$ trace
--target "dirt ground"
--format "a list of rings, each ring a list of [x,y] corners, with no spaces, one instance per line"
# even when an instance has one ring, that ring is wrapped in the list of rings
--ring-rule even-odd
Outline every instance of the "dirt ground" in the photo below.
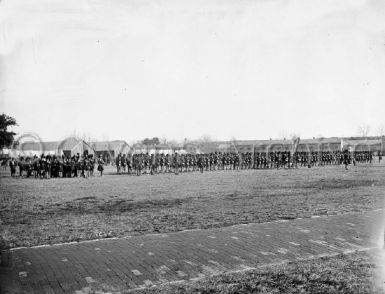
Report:
[[[341,166],[307,168],[271,170],[222,171],[199,173],[145,175],[141,176],[117,175],[112,167],[107,167],[105,176],[96,175],[88,179],[78,178],[41,179],[11,178],[8,171],[0,171],[0,245],[2,249],[7,248],[141,234],[178,231],[187,229],[221,227],[240,223],[265,222],[282,219],[304,218],[316,215],[349,213],[376,209],[384,206],[385,167],[376,163],[352,167],[347,171]]]

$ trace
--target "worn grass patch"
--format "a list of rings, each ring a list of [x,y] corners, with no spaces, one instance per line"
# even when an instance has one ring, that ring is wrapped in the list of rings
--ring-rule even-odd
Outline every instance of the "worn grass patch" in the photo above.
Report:
[[[131,293],[142,294],[173,293],[223,293],[227,294],[244,293],[309,293],[313,294],[318,293],[384,293],[382,286],[375,282],[375,272],[377,266],[368,252],[358,252],[351,254],[343,255],[343,254],[332,257],[325,257],[317,259],[297,262],[290,262],[285,264],[264,266],[255,270],[220,275],[203,279],[195,282],[183,282],[176,284],[168,284],[139,290],[127,291]]]
[[[1,170],[0,175],[0,249],[27,246],[142,234],[172,232],[188,229],[223,227],[243,223],[258,223],[284,219],[306,218],[315,215],[326,215],[365,211],[384,207],[384,166],[361,165],[345,171],[343,167],[323,167],[308,169],[281,170],[225,171],[178,174],[164,174],[153,176],[143,176],[113,175],[113,170],[106,169],[106,176],[102,177],[40,180],[32,179],[12,179]]]

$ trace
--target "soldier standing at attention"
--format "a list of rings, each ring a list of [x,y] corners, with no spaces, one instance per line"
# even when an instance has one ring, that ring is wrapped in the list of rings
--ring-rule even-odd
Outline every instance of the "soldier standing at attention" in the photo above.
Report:
[[[153,175],[155,174],[156,170],[156,159],[155,154],[151,154],[150,159],[150,174]]]
[[[174,171],[176,175],[178,175],[180,163],[180,157],[178,153],[176,152],[175,151],[174,164],[175,167]]]
[[[23,175],[24,159],[22,156],[19,158],[18,164],[19,168],[19,176],[22,177]]]
[[[98,171],[100,171],[100,176],[103,176],[104,164],[104,162],[101,155],[100,155],[97,162],[98,164]]]
[[[143,155],[141,154],[137,156],[137,176],[140,176],[142,174],[143,162]]]
[[[120,159],[120,164],[122,172],[125,173],[126,171],[126,154],[123,154],[121,158]]]
[[[127,154],[126,158],[127,172],[129,174],[131,174],[132,166],[132,158],[131,154]]]
[[[9,163],[11,173],[11,177],[15,177],[16,171],[17,162],[15,162],[17,161],[13,158],[12,157]]]
[[[92,173],[94,173],[95,165],[95,160],[93,156],[93,154],[91,154],[89,155],[90,159],[90,174],[91,176],[95,175]]]
[[[350,162],[350,160],[349,155],[350,155],[348,150],[345,150],[343,154],[343,160],[345,167],[346,170],[348,170],[348,166]]]
[[[120,164],[121,166],[121,155],[120,152],[116,158],[115,163],[116,163],[117,173],[119,174],[121,169]]]

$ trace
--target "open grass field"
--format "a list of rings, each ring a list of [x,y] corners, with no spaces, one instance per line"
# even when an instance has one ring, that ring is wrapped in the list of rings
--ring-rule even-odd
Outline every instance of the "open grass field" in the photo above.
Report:
[[[200,228],[218,228],[243,223],[257,223],[284,219],[305,218],[318,215],[331,215],[372,210],[384,207],[385,185],[385,165],[375,164],[352,167],[346,172],[343,167],[330,167],[302,168],[291,170],[263,170],[223,171],[199,173],[169,174],[135,176],[117,175],[112,167],[108,167],[103,177],[40,180],[11,178],[8,172],[0,171],[0,249],[103,238],[176,231]],[[273,265],[265,265],[260,268],[243,272],[222,274],[180,284],[168,284],[134,291],[140,293],[312,293],[383,293],[383,286],[376,287],[374,282],[378,258],[367,252],[355,253]]]
[[[0,245],[2,249],[7,248],[141,234],[178,231],[188,229],[220,227],[241,223],[266,222],[281,219],[306,218],[314,215],[337,214],[370,210],[384,207],[385,167],[375,163],[371,165],[360,165],[345,171],[343,167],[328,167],[302,168],[290,170],[261,170],[223,171],[198,173],[146,175],[140,176],[116,175],[112,167],[108,168],[104,177],[95,176],[89,179],[77,178],[48,180],[11,178],[7,172],[2,171],[0,181]]]

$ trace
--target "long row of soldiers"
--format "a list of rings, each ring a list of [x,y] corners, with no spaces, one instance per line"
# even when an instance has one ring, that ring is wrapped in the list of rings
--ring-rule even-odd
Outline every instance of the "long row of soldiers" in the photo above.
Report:
[[[290,151],[281,152],[262,153],[234,153],[236,152],[227,153],[215,152],[207,154],[180,154],[176,153],[171,155],[167,154],[145,154],[123,155],[119,154],[115,160],[115,163],[118,173],[134,173],[138,175],[145,173],[151,174],[172,172],[176,174],[180,172],[226,170],[282,168],[296,168],[300,166],[305,166],[309,167],[313,166],[336,165],[345,164],[346,169],[350,163],[355,164],[359,162],[372,162],[373,158],[372,152],[368,151],[363,151],[351,153],[347,151],[343,152],[338,151],[334,152],[296,152],[293,157]]]
[[[81,156],[78,154],[71,157],[64,156],[60,157],[53,155],[45,155],[29,157],[21,157],[17,160],[12,157],[9,161],[9,165],[11,173],[11,176],[15,177],[17,168],[19,169],[19,176],[22,177],[46,178],[71,177],[86,177],[93,176],[96,162],[98,163],[98,169],[102,175],[104,168],[103,166],[104,162],[101,158],[95,160],[92,154],[85,153]]]
[[[120,154],[116,157],[115,162],[118,173],[123,173],[140,175],[144,174],[171,173],[177,174],[181,172],[228,170],[255,169],[268,169],[291,168],[319,166],[334,165],[339,165],[344,164],[346,169],[349,164],[364,163],[371,163],[373,159],[373,155],[371,151],[349,152],[348,151],[342,152],[338,151],[332,152],[297,152],[293,155],[288,151],[281,152],[262,153],[241,153],[229,152],[227,153],[215,152],[207,154],[181,154],[175,153],[171,155],[167,154]],[[12,158],[9,162],[12,176],[16,176],[16,169],[19,168],[19,176],[24,177],[46,178],[69,177],[88,177],[94,175],[95,167],[96,166],[102,177],[104,168],[104,161],[101,156],[96,160],[93,155],[86,152],[81,156],[78,154],[71,157],[50,155],[45,156],[21,157],[17,160]]]

